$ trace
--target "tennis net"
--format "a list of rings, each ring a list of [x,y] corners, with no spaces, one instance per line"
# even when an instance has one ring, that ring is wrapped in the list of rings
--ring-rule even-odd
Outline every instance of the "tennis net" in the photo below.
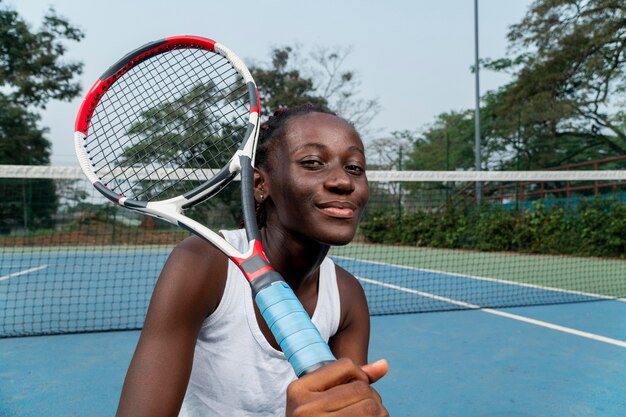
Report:
[[[618,299],[626,297],[626,170],[619,166],[617,170],[501,172],[470,172],[370,171],[370,201],[353,244],[330,250],[334,261],[361,279],[373,315],[534,305]],[[154,219],[141,216],[107,202],[85,180],[79,168],[0,165],[0,337],[132,329],[141,328],[153,286],[171,249],[188,235],[185,231]],[[234,185],[194,210],[191,216],[214,229],[239,227],[238,188]],[[481,183],[481,198],[476,197],[476,183]]]

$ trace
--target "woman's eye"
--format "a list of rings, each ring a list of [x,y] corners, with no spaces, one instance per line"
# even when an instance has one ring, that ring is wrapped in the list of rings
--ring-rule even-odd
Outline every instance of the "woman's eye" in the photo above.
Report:
[[[315,169],[323,166],[323,162],[317,159],[306,159],[308,160],[304,160],[300,161],[300,164],[306,168],[313,169]]]
[[[353,174],[362,174],[366,171],[365,170],[361,165],[354,164],[350,164],[345,167],[347,171]]]

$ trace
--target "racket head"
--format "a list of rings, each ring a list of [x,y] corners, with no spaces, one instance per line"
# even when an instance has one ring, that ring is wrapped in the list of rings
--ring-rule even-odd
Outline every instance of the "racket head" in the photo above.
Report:
[[[242,60],[226,47],[211,39],[193,36],[175,36],[151,42],[128,53],[101,75],[85,96],[75,122],[75,150],[82,170],[96,188],[110,200],[131,207],[140,207],[150,202],[175,200],[184,208],[197,204],[216,193],[235,178],[240,169],[240,155],[246,155],[253,161],[258,131],[260,104],[257,87]]]
[[[128,208],[159,217],[185,228],[210,242],[235,262],[251,285],[256,303],[261,307],[261,313],[298,376],[335,359],[332,353],[291,289],[271,266],[264,254],[254,215],[253,180],[253,166],[258,130],[260,105],[258,91],[249,72],[239,58],[224,46],[205,38],[180,36],[149,43],[129,53],[110,68],[97,80],[87,94],[79,110],[75,126],[75,147],[81,168],[96,188],[109,199]],[[181,214],[180,210],[201,202],[228,184],[240,171],[242,180],[241,193],[243,214],[250,247],[246,253],[241,253],[222,237],[198,222]]]

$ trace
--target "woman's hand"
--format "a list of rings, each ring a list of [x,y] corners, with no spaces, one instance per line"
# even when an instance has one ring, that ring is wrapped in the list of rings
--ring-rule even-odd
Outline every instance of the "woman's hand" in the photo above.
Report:
[[[318,417],[327,416],[340,417],[367,416],[384,417],[389,415],[382,403],[381,398],[371,385],[387,373],[388,365],[384,359],[371,364],[367,364],[360,367],[356,365],[349,359],[341,359],[333,363],[329,364],[310,374],[306,375],[290,384],[287,391],[286,417]]]

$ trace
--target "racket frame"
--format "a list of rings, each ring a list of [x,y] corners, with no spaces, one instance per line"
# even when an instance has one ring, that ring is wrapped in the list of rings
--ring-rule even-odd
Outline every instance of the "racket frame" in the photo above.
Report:
[[[231,259],[240,269],[252,287],[253,296],[263,316],[298,377],[310,372],[334,360],[334,356],[291,289],[280,275],[271,266],[264,253],[256,220],[253,190],[253,175],[254,153],[259,132],[260,97],[252,76],[239,57],[223,45],[210,39],[191,36],[176,36],[149,43],[130,52],[104,72],[87,93],[79,110],[75,125],[74,145],[76,154],[82,170],[95,188],[109,200],[128,209],[162,219],[187,230],[209,242]],[[116,193],[107,187],[94,172],[84,143],[88,140],[88,132],[91,119],[98,104],[108,89],[121,77],[136,65],[154,56],[175,48],[201,48],[219,54],[228,59],[243,79],[247,87],[250,104],[249,119],[244,141],[228,163],[209,180],[182,195],[167,199],[145,202],[132,199]],[[234,248],[217,233],[198,222],[183,215],[182,211],[210,198],[233,181],[238,174],[242,177],[241,192],[242,208],[246,232],[249,242],[248,250],[243,254]]]

